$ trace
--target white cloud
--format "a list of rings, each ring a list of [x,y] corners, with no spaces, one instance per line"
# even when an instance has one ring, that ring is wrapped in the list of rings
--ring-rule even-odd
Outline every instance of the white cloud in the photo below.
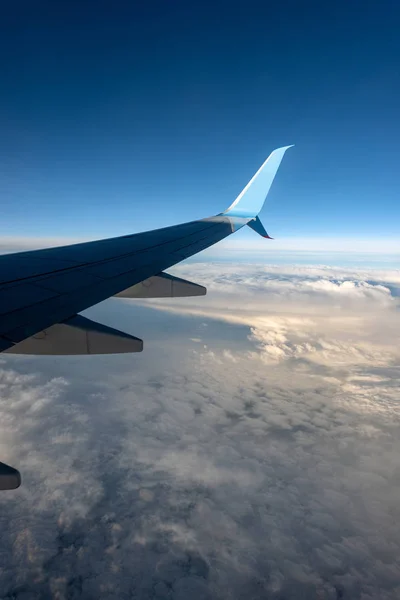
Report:
[[[206,285],[209,291],[207,298],[148,300],[146,304],[165,311],[208,317],[248,326],[251,331],[251,338],[257,342],[265,361],[278,361],[304,357],[316,363],[336,365],[355,364],[383,365],[396,360],[399,356],[396,341],[400,334],[399,305],[400,271],[371,271],[322,267],[272,266],[249,266],[197,264],[178,267],[173,271]]]
[[[175,272],[209,286],[207,298],[151,302],[152,309],[117,299],[94,310],[108,312],[109,323],[118,319],[146,340],[143,355],[67,359],[4,357],[0,375],[0,459],[20,467],[24,478],[21,490],[0,496],[3,551],[0,555],[0,587],[4,597],[113,598],[133,597],[174,598],[327,598],[394,599],[399,596],[400,504],[398,461],[400,450],[400,414],[398,406],[399,362],[398,272],[365,272],[324,268],[185,265]]]

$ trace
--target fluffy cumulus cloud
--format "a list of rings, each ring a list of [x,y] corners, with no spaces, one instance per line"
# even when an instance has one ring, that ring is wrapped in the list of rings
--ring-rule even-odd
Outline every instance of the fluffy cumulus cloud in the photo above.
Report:
[[[141,336],[147,341],[142,355],[76,358],[30,358],[3,356],[0,366],[0,459],[20,467],[24,478],[21,489],[1,494],[0,599],[44,598],[265,599],[394,599],[400,597],[400,515],[399,458],[400,454],[399,365],[399,273],[313,267],[276,267],[187,264],[175,270],[177,274],[208,285],[207,297],[133,303],[116,299],[92,310],[92,316]]]

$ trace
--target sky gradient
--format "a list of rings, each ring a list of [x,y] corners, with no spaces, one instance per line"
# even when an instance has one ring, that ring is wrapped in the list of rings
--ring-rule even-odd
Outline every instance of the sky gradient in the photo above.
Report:
[[[369,2],[302,3],[290,0],[279,3],[252,2],[175,3],[87,3],[49,2],[9,4],[2,9],[0,48],[2,54],[0,110],[0,191],[2,207],[1,235],[48,237],[103,237],[154,228],[213,214],[227,208],[273,148],[294,143],[284,160],[262,215],[268,231],[277,238],[353,238],[370,240],[372,252],[378,239],[398,237],[400,172],[398,168],[400,79],[398,68],[400,11],[398,1]]]

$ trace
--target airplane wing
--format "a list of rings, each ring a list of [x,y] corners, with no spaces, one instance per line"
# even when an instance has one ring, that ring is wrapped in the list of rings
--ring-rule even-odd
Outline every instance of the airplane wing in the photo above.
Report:
[[[203,295],[207,292],[204,287],[162,272],[168,268],[212,245],[247,225],[264,237],[269,238],[258,216],[288,145],[273,151],[231,206],[224,212],[212,217],[158,230],[115,238],[60,247],[0,256],[0,352],[20,354],[85,354],[137,352],[143,349],[143,341],[128,334],[95,322],[78,313],[112,296],[127,298],[165,297]],[[21,475],[17,469],[0,462],[0,490],[17,489],[21,483]]]
[[[24,354],[85,354],[131,352],[142,351],[143,341],[128,334],[95,322],[78,313],[112,296],[133,298],[198,295],[206,292],[205,288],[167,274],[163,271],[221,240],[247,224],[263,237],[269,237],[258,217],[281,161],[288,146],[274,150],[234,202],[226,211],[215,216],[153,231],[97,241],[0,256],[0,352]]]

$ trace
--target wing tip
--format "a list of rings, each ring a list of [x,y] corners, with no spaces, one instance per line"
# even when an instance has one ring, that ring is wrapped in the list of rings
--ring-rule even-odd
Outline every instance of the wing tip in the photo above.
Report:
[[[290,148],[295,145],[291,145],[285,146],[273,150],[236,199],[222,214],[229,216],[237,216],[247,218],[252,218],[258,215],[264,204],[285,153]]]

